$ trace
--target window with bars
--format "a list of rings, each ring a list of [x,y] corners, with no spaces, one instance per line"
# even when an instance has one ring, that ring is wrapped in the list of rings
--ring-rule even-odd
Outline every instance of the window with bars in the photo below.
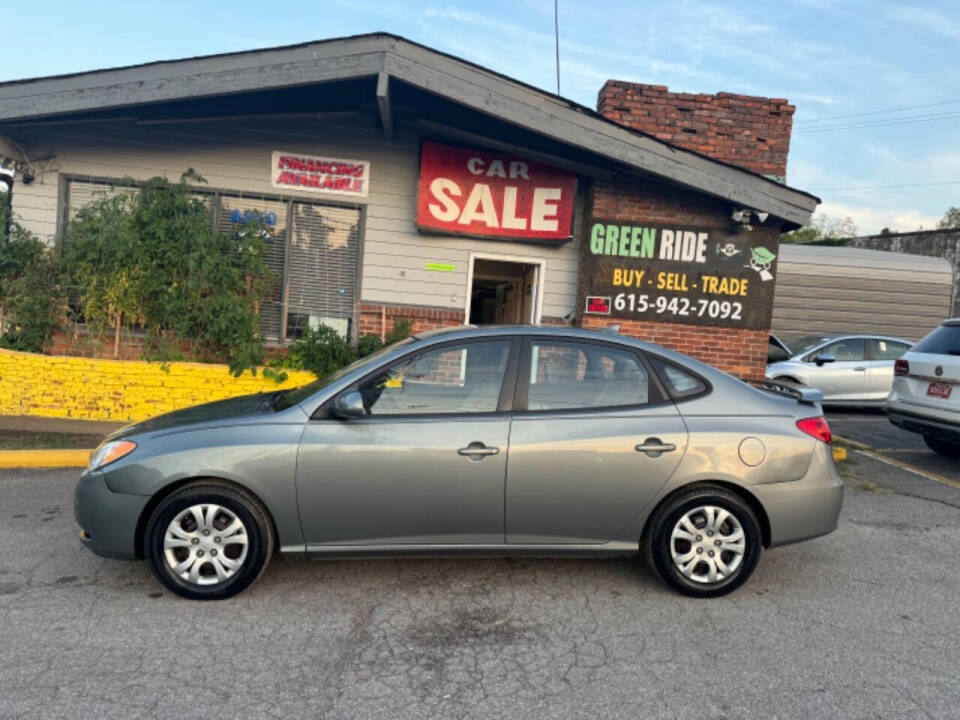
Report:
[[[332,327],[346,337],[351,337],[358,286],[358,268],[360,241],[360,209],[280,198],[276,196],[243,194],[211,189],[196,192],[196,197],[204,202],[216,227],[223,232],[235,232],[255,219],[261,219],[269,234],[266,262],[276,275],[277,283],[260,308],[261,331],[267,341],[280,342],[298,337],[306,327],[315,328],[322,324]],[[137,187],[120,181],[68,179],[65,222],[72,220],[83,206],[100,198],[123,192],[138,192]]]

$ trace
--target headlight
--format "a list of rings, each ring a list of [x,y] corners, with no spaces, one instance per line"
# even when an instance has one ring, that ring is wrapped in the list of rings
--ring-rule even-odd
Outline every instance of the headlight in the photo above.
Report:
[[[92,453],[86,470],[89,472],[105,466],[131,453],[137,446],[135,442],[124,440],[118,440],[105,443],[101,445]]]

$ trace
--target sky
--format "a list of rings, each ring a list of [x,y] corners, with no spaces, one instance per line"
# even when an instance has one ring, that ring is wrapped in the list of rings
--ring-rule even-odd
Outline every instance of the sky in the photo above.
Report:
[[[935,227],[947,208],[960,203],[960,0],[909,3],[898,0],[774,0],[770,2],[722,0],[558,0],[561,95],[594,108],[598,91],[607,78],[666,85],[673,91],[713,93],[723,91],[787,98],[797,106],[788,167],[788,184],[818,195],[824,201],[817,213],[832,218],[850,217],[861,234]],[[0,0],[4,23],[0,81],[287,44],[374,31],[392,32],[551,91],[556,91],[553,0],[451,0],[447,2],[384,0],[284,0],[265,4],[248,0],[189,2],[110,1]]]

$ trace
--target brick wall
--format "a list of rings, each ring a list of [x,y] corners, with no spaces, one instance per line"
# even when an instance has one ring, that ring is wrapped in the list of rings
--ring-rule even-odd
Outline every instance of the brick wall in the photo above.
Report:
[[[225,365],[190,363],[171,363],[165,366],[155,363],[118,361],[75,357],[60,357],[0,350],[0,415],[20,415],[110,421],[138,421],[163,413],[202,403],[236,396],[299,386],[315,380],[313,374],[305,371],[289,372],[287,380],[281,385],[259,373],[255,376],[247,373],[238,378],[233,377]]]
[[[666,86],[608,80],[599,91],[597,109],[606,118],[669,143],[763,175],[785,179],[794,108],[786,99],[757,97],[721,92],[714,95],[670,92]]]
[[[611,325],[619,325],[621,334],[648,340],[693,357],[739,377],[763,378],[766,365],[769,329],[755,330],[608,317],[582,314],[585,298],[581,296],[578,300],[579,323],[583,328],[598,329]],[[595,182],[588,196],[588,206],[593,217],[657,224],[723,229],[729,227],[729,206],[724,202],[704,195],[654,183]],[[754,231],[771,233],[771,247],[776,247],[778,233],[774,228]]]
[[[413,323],[412,333],[417,333],[447,327],[464,325],[465,313],[461,310],[450,310],[434,308],[393,305],[384,305],[364,303],[360,305],[358,336],[388,334],[398,322],[409,321]],[[383,322],[385,314],[385,327]]]
[[[734,328],[698,326],[643,320],[612,319],[600,316],[584,316],[581,320],[581,326],[586,329],[601,329],[612,324],[620,325],[620,333],[655,343],[688,355],[738,377],[749,378],[764,378],[769,334],[769,330],[747,330]]]

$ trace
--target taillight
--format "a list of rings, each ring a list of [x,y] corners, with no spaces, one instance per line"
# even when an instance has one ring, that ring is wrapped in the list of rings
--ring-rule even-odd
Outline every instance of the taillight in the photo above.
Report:
[[[909,374],[909,362],[905,359],[900,358],[895,360],[894,367],[894,376],[904,376]]]
[[[824,417],[820,416],[802,419],[796,422],[797,428],[803,432],[829,445],[832,441],[832,433]]]

